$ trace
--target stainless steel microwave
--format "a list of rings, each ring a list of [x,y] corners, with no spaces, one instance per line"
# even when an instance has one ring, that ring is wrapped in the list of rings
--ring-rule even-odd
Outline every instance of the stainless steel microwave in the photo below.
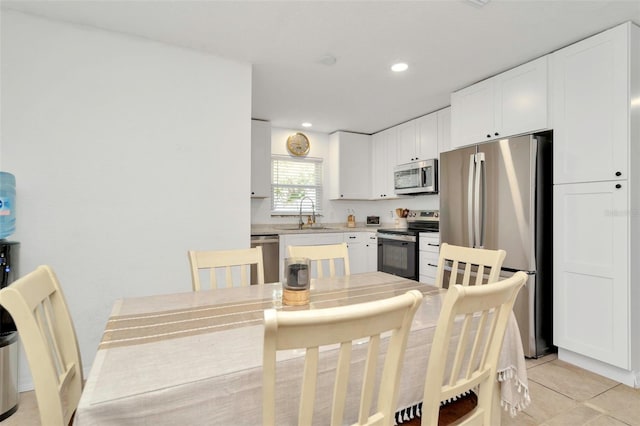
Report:
[[[394,189],[396,194],[419,194],[438,193],[437,168],[438,159],[430,159],[399,165],[394,168]]]

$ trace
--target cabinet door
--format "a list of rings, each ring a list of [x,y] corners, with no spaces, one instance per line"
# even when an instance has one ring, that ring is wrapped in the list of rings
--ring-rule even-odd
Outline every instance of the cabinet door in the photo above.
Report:
[[[552,81],[554,137],[554,183],[567,183],[624,179],[628,177],[627,162],[627,134],[629,122],[627,31],[629,26],[624,25],[609,30],[553,53],[553,76]]]
[[[344,242],[347,244],[349,256],[350,268],[352,274],[361,273],[366,272],[367,258],[366,260],[367,253],[365,243],[365,234],[358,232],[350,232],[348,233],[344,233]]]
[[[438,113],[432,113],[416,119],[417,139],[417,151],[415,156],[416,160],[424,160],[438,158]]]
[[[503,73],[497,77],[495,87],[495,127],[492,134],[492,138],[503,137],[532,132],[548,128],[548,119],[547,95],[548,91],[547,76],[548,72],[547,67],[548,60],[546,56]]]
[[[451,107],[448,107],[437,112],[438,124],[438,155],[443,152],[449,151],[451,148]]]
[[[397,198],[394,192],[393,177],[393,168],[395,167],[397,155],[396,150],[396,128],[391,128],[373,135],[372,140],[372,164],[372,199],[386,199]]]
[[[628,224],[629,216],[626,181],[554,185],[554,286],[553,333],[555,345],[625,369],[629,368],[629,306],[628,248]]]
[[[404,164],[417,160],[416,143],[417,139],[416,126],[416,120],[412,120],[397,126],[396,125],[397,137],[397,164]]]
[[[367,135],[345,132],[338,132],[330,135],[330,157],[332,166],[330,180],[330,199],[352,199],[369,200],[371,192],[371,180],[362,178],[363,174],[369,176],[371,168],[371,137]]]
[[[256,120],[252,120],[251,127],[251,198],[263,198],[270,197],[271,179],[270,167],[271,145],[271,127],[269,122]]]
[[[365,245],[366,249],[366,268],[365,272],[373,272],[377,271],[378,252],[377,243],[377,234],[374,232],[367,233]]]
[[[385,131],[386,135],[386,162],[382,176],[384,187],[385,199],[394,198],[399,198],[395,193],[394,186],[394,167],[398,164],[397,157],[397,152],[396,148],[397,144],[397,131],[394,127]]]
[[[452,139],[451,144],[452,148],[456,148],[484,141],[492,138],[491,135],[495,128],[494,121],[494,87],[493,89],[494,79],[489,79],[454,93],[451,95],[452,121]]]

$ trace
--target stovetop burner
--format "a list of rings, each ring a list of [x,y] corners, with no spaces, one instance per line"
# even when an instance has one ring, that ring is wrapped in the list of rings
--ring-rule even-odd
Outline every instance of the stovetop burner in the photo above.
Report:
[[[416,235],[420,232],[439,232],[439,210],[410,210],[407,219],[408,228],[404,229],[399,228],[379,229],[378,232],[393,234],[408,235]]]

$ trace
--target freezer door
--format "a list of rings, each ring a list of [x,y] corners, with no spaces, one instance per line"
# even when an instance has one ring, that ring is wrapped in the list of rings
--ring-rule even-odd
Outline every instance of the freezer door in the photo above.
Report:
[[[552,339],[552,300],[545,297],[540,285],[539,277],[534,273],[530,273],[527,281],[520,291],[514,304],[513,310],[518,326],[522,340],[524,355],[530,358],[536,358],[547,354],[553,350]],[[500,279],[506,279],[514,274],[503,270]]]
[[[535,252],[535,207],[536,161],[537,141],[531,136],[523,136],[481,145],[479,145],[479,153],[483,158],[480,187],[480,204],[485,206],[479,213],[481,217],[477,221],[481,227],[479,234],[483,237],[477,246],[489,249],[503,249],[507,252],[503,267],[517,270],[536,271]]]

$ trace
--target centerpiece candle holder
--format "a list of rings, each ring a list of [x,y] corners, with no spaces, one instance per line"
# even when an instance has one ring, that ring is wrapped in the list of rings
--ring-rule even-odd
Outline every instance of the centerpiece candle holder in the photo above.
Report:
[[[283,292],[283,304],[293,306],[309,304],[310,270],[310,260],[307,258],[299,258],[294,257],[290,258],[285,258],[285,270]]]

